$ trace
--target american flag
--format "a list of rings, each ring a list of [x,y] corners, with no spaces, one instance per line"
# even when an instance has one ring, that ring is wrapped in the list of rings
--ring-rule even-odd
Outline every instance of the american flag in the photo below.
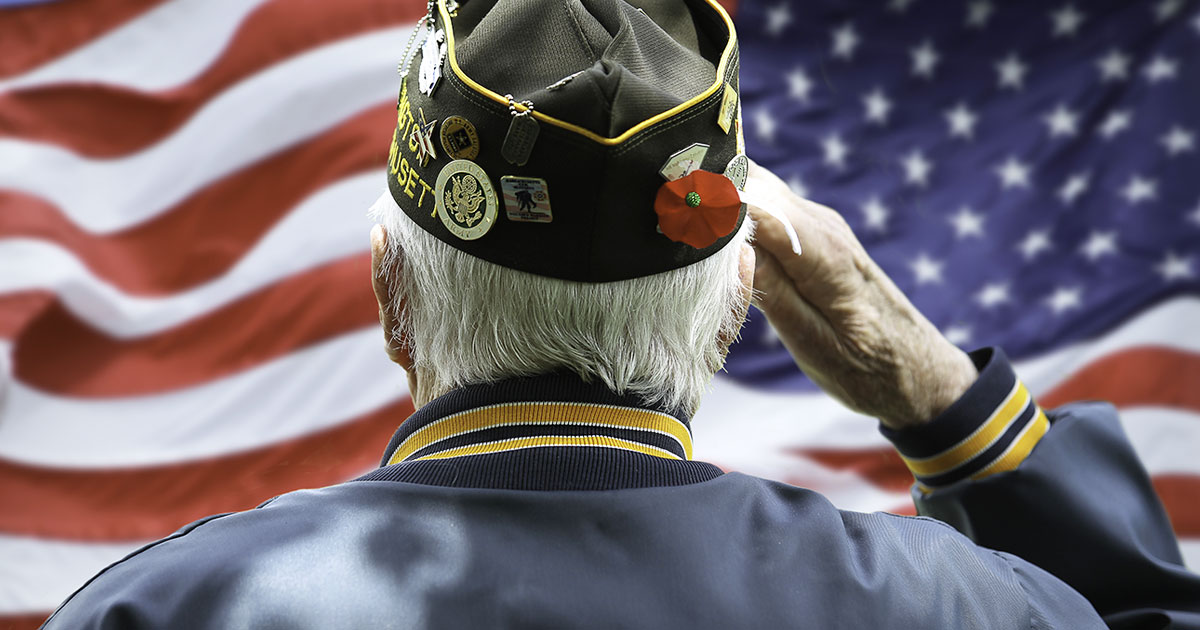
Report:
[[[401,373],[385,359],[368,280],[366,208],[382,190],[397,87],[396,63],[424,3],[416,0],[80,0],[32,3],[0,1],[0,627],[33,628],[67,595],[106,564],[200,516],[251,507],[286,490],[337,483],[374,467],[391,431],[411,410]],[[1200,563],[1200,307],[1200,155],[1194,135],[1200,131],[1200,16],[1189,2],[1087,2],[741,1],[735,9],[742,45],[743,115],[750,155],[814,199],[842,210],[877,259],[950,339],[965,346],[1002,344],[1045,406],[1093,396],[1114,401],[1167,506],[1193,567]],[[758,314],[754,314],[694,424],[698,459],[822,490],[844,509],[910,511],[908,474],[869,420],[843,410],[802,378]]]

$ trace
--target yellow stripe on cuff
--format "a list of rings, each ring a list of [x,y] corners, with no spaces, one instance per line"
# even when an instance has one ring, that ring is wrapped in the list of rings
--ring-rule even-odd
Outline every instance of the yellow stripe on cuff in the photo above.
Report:
[[[969,436],[954,446],[936,455],[925,458],[910,458],[901,456],[914,475],[928,477],[945,473],[969,461],[995,443],[1030,404],[1034,404],[1028,391],[1018,380],[1006,398],[988,420]]]
[[[494,453],[528,448],[554,446],[597,446],[637,451],[649,455],[678,460],[678,456],[672,452],[636,442],[604,436],[547,436],[515,438],[493,442],[476,444],[447,450],[416,458],[415,461]]]
[[[1039,408],[1035,419],[1027,425],[1022,434],[1017,437],[1014,442],[999,458],[982,470],[971,476],[971,479],[979,479],[994,474],[1014,470],[1027,458],[1036,445],[1048,430],[1049,422],[1043,411]]]

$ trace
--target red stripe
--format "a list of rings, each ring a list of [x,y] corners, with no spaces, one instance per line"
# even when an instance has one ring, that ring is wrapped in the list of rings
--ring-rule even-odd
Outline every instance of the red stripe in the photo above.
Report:
[[[415,1],[397,2],[389,0],[272,0],[249,15],[218,60],[202,74],[185,84],[166,91],[147,93],[119,86],[92,84],[69,84],[40,86],[0,95],[0,135],[62,145],[86,156],[109,157],[127,154],[161,140],[191,118],[208,100],[229,86],[277,62],[316,46],[368,31],[415,22],[424,11],[424,4]],[[396,47],[397,61],[401,53],[402,41]]]
[[[55,302],[55,295],[48,291],[28,291],[19,293],[5,294],[0,294],[0,339],[13,339],[19,335],[26,325],[35,320],[38,314]]]
[[[159,4],[163,0],[72,0],[4,10],[0,26],[0,40],[4,45],[0,60],[0,77],[6,77],[28,71],[113,29]]]
[[[889,447],[861,449],[808,449],[804,448],[788,449],[792,454],[812,460],[827,468],[845,472],[854,472],[864,479],[885,490],[906,493],[914,480],[912,475],[896,451]]]
[[[1174,407],[1200,411],[1200,365],[1200,354],[1192,353],[1164,347],[1142,347],[1115,352],[1089,363],[1047,394],[1038,398],[1043,407],[1053,407],[1076,400],[1100,399],[1109,401],[1119,407],[1146,405]]]
[[[17,339],[13,352],[15,378],[40,390],[78,397],[131,396],[165,391],[198,384],[253,367],[313,343],[378,323],[377,307],[370,285],[369,254],[350,257],[291,277],[184,324],[154,335],[130,340],[115,339],[87,325],[58,302],[42,310]]]
[[[46,611],[41,613],[21,615],[0,615],[0,630],[36,630],[48,618],[52,611]]]
[[[81,541],[115,541],[159,538],[194,520],[210,514],[248,509],[271,497],[294,489],[326,486],[352,478],[376,465],[393,431],[414,409],[408,397],[374,412],[329,429],[248,452],[175,465],[109,470],[73,470],[51,469],[0,461],[0,504],[10,507],[0,511],[0,531],[11,534]]]
[[[1152,475],[1152,482],[1157,493],[1162,500],[1175,531],[1181,537],[1200,537],[1200,476],[1182,474]]]
[[[386,104],[369,108],[318,136],[214,182],[149,221],[110,235],[99,236],[87,233],[47,202],[24,194],[0,191],[0,237],[31,237],[53,241],[72,251],[97,275],[126,292],[145,295],[173,293],[211,280],[230,269],[272,226],[309,195],[349,175],[385,165],[387,146],[383,140],[395,123],[395,106]],[[362,208],[346,208],[347,213],[364,212],[373,199],[364,199]]]

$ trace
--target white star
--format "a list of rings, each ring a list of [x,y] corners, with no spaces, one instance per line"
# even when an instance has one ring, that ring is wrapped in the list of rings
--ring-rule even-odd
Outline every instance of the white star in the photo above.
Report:
[[[1078,114],[1068,109],[1060,102],[1053,111],[1045,115],[1043,119],[1047,126],[1051,137],[1066,136],[1072,136],[1077,133],[1078,119]]]
[[[1110,140],[1117,134],[1127,129],[1131,123],[1132,115],[1132,111],[1127,110],[1116,110],[1109,113],[1109,114],[1101,124],[1099,131],[1102,137],[1106,140]]]
[[[1094,262],[1106,255],[1113,255],[1117,253],[1116,236],[1116,231],[1101,232],[1097,231],[1092,231],[1089,235],[1088,239],[1080,248],[1081,253],[1091,261]]]
[[[1144,178],[1134,173],[1126,186],[1122,189],[1121,194],[1130,204],[1136,204],[1146,200],[1150,200],[1157,197],[1157,181],[1149,178]]]
[[[811,80],[802,67],[797,67],[790,72],[786,77],[789,87],[789,96],[794,99],[806,104],[808,103],[813,84]]]
[[[1009,56],[995,64],[995,68],[999,74],[999,87],[1009,87],[1019,90],[1023,88],[1024,77],[1029,68],[1021,62],[1019,57],[1014,53],[1010,53]]]
[[[1164,57],[1160,55],[1156,55],[1145,67],[1143,71],[1149,81],[1155,83],[1165,80],[1176,78],[1178,70],[1178,63],[1176,60]]]
[[[889,219],[890,210],[882,204],[880,200],[876,197],[872,197],[861,208],[865,218],[865,227],[871,230],[882,232],[886,230],[888,217]]]
[[[977,0],[970,3],[967,8],[968,12],[966,20],[966,24],[970,27],[981,28],[985,27],[994,10],[992,3],[986,0]]]
[[[990,309],[1002,304],[1010,301],[1009,286],[1007,283],[992,283],[984,286],[977,294],[975,298],[980,305],[986,309]]]
[[[788,0],[783,0],[778,4],[768,9],[766,14],[767,20],[766,29],[767,33],[773,37],[778,37],[783,31],[792,21],[789,4]]]
[[[798,174],[794,174],[791,178],[788,179],[787,184],[790,190],[799,197],[804,198],[808,198],[808,189]]]
[[[1200,204],[1198,204],[1195,210],[1188,215],[1188,219],[1192,222],[1199,226],[1200,226]]]
[[[845,159],[849,152],[849,147],[843,142],[838,134],[833,134],[825,139],[822,143],[825,164],[841,169],[845,167]]]
[[[832,56],[849,60],[853,57],[854,51],[859,43],[859,39],[858,35],[854,29],[852,22],[848,22],[832,32],[833,42]]]
[[[977,116],[962,102],[959,102],[954,109],[946,110],[945,115],[950,128],[950,132],[951,137],[956,137],[960,136],[967,139],[973,138],[974,127],[978,120]]]
[[[1163,0],[1155,6],[1155,13],[1156,21],[1161,22],[1165,21],[1177,14],[1184,4],[1184,0]]]
[[[983,237],[983,222],[984,218],[982,214],[973,212],[969,207],[963,206],[955,215],[951,216],[948,220],[954,227],[956,234],[956,238],[961,239],[971,236]]]
[[[862,98],[864,106],[866,109],[866,117],[869,122],[885,125],[892,106],[891,102],[886,96],[881,89],[877,87],[873,91]]]
[[[960,346],[970,342],[971,338],[971,328],[964,325],[953,325],[946,328],[942,333],[946,340],[955,345]]]
[[[1053,25],[1055,37],[1066,36],[1075,36],[1078,30],[1085,17],[1085,15],[1077,10],[1073,5],[1069,3],[1050,15]]]
[[[942,273],[944,263],[931,258],[922,251],[916,259],[910,262],[909,266],[915,276],[916,283],[920,285],[932,283],[939,284],[943,282]]]
[[[995,171],[997,175],[1001,180],[1001,184],[1003,189],[1018,187],[1019,188],[1028,188],[1030,184],[1029,178],[1030,174],[1029,170],[1029,166],[1017,160],[1014,156],[1010,156],[1005,162],[997,167]]]
[[[1098,60],[1097,63],[1101,76],[1102,81],[1106,81],[1124,80],[1128,78],[1131,57],[1124,54],[1118,49],[1112,49],[1106,56]]]
[[[909,7],[915,0],[891,0],[889,3],[888,8],[892,11],[900,13],[906,12]]]
[[[1046,300],[1046,302],[1055,314],[1061,314],[1070,309],[1080,307],[1082,300],[1082,290],[1077,287],[1066,288],[1060,287],[1051,295]]]
[[[1167,134],[1163,135],[1159,142],[1163,144],[1169,155],[1174,156],[1180,153],[1194,150],[1195,146],[1195,139],[1194,135],[1191,131],[1177,125],[1174,125]]]
[[[777,129],[777,124],[774,118],[766,107],[760,107],[755,111],[754,120],[756,133],[759,138],[766,142],[770,143],[774,142]]]
[[[905,170],[905,179],[906,183],[912,184],[924,187],[928,184],[928,177],[934,165],[925,158],[920,150],[914,150],[900,160]]]
[[[1077,198],[1088,190],[1090,183],[1090,173],[1085,171],[1071,175],[1059,190],[1057,194],[1064,204],[1069,205],[1073,205]]]
[[[1180,256],[1169,250],[1164,259],[1155,269],[1163,278],[1164,280],[1169,282],[1173,280],[1190,279],[1195,275],[1191,267],[1191,256]]]
[[[919,47],[910,48],[910,53],[912,60],[912,71],[914,75],[932,79],[935,66],[939,62],[940,57],[930,40],[924,40]]]
[[[1049,229],[1031,230],[1024,239],[1019,243],[1017,247],[1022,253],[1026,260],[1031,260],[1037,257],[1037,255],[1051,247],[1050,233]]]

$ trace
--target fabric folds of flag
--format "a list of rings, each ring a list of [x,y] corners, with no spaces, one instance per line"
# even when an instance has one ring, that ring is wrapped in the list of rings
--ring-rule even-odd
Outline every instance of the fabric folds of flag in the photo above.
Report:
[[[382,190],[398,82],[395,63],[426,3],[415,0],[75,0],[0,4],[0,627],[32,628],[88,577],[130,551],[208,514],[249,508],[278,493],[351,479],[376,465],[395,427],[413,410],[398,369],[385,359],[370,287],[366,209]],[[735,5],[743,58],[743,115],[751,157],[779,172],[796,190],[841,210],[885,269],[952,340],[965,346],[1000,345],[1014,357],[1020,379],[986,428],[990,446],[1037,428],[1043,408],[1084,397],[1113,400],[1162,497],[1193,566],[1200,564],[1200,388],[1200,280],[1199,89],[1193,81],[1200,30],[1195,2],[1097,2],[1069,11],[1028,2],[804,2],[743,0]],[[817,489],[846,509],[911,512],[912,472],[934,486],[1000,461],[977,453],[962,464],[954,448],[896,453],[869,419],[853,415],[819,393],[799,374],[760,316],[755,313],[693,425],[696,459]],[[691,437],[659,421],[609,428],[616,440],[633,430],[670,452],[691,446]]]

